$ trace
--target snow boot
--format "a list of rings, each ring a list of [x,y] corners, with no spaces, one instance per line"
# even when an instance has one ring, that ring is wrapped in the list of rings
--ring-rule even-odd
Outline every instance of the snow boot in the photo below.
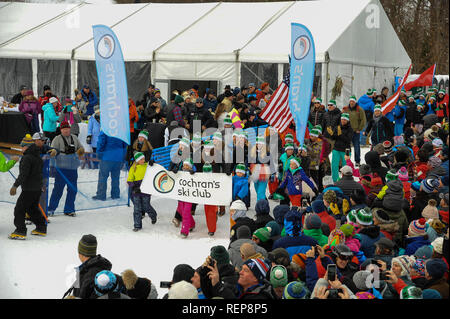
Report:
[[[133,231],[136,232],[140,231],[142,228],[134,228]]]
[[[106,197],[101,197],[97,195],[95,196],[93,196],[92,199],[95,200],[106,201]]]
[[[180,237],[184,239],[186,239],[188,236],[188,234],[180,233]]]
[[[213,232],[208,232],[208,234],[210,237],[214,236],[215,233]]]
[[[71,212],[69,213],[64,213],[65,216],[75,217],[76,215],[76,213],[75,212]]]
[[[26,234],[16,232],[15,230],[14,232],[9,235],[8,237],[9,239],[18,240],[25,240],[26,238]]]
[[[30,233],[33,235],[44,237],[46,236],[46,230],[38,230],[37,228],[35,229]]]
[[[180,221],[176,218],[174,218],[173,217],[172,222],[175,226],[175,227],[179,227],[180,225]]]

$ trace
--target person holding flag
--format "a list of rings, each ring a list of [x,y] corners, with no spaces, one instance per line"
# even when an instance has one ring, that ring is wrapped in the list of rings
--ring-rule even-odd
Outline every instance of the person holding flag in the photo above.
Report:
[[[369,121],[365,132],[363,132],[363,135],[368,136],[370,135],[371,145],[372,145],[371,149],[376,145],[382,143],[387,140],[393,141],[394,134],[392,125],[390,121],[383,115],[382,110],[380,104],[375,104],[373,118]]]

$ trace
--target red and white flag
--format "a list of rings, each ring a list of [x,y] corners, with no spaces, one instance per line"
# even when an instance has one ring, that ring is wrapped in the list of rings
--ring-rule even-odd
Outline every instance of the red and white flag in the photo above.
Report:
[[[433,84],[433,80],[435,72],[436,66],[436,64],[435,64],[429,68],[422,73],[416,80],[406,83],[404,87],[406,91],[410,91],[412,88],[420,86],[420,87],[425,86],[432,86]]]
[[[411,64],[407,72],[404,77],[403,77],[401,82],[395,93],[384,102],[381,106],[382,111],[383,115],[385,115],[391,111],[396,105],[400,95],[402,89],[403,89],[407,79],[410,73],[412,65]]]
[[[293,119],[289,106],[289,82],[290,72],[285,76],[285,77],[271,97],[269,102],[264,109],[260,112],[260,117],[268,123],[277,130],[280,134],[284,132],[289,126]]]

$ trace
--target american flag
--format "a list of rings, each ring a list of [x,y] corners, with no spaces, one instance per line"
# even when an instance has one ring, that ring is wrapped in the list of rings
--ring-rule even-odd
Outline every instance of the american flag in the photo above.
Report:
[[[287,129],[289,125],[293,120],[293,118],[289,106],[289,92],[290,74],[289,70],[287,74],[283,79],[283,80],[273,94],[269,102],[266,106],[261,112],[260,117],[276,129],[279,133],[283,133]]]

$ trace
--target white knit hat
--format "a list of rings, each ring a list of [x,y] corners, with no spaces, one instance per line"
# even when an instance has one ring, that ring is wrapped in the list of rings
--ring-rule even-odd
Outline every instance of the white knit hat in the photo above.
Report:
[[[240,210],[247,211],[247,208],[245,204],[242,200],[236,200],[234,201],[233,201],[230,207],[230,210]]]
[[[192,284],[187,282],[183,280],[172,285],[169,290],[168,295],[168,299],[198,299],[198,293],[196,288]]]
[[[443,253],[443,243],[444,239],[443,237],[439,237],[435,239],[431,244],[433,246],[433,250],[442,255]]]

